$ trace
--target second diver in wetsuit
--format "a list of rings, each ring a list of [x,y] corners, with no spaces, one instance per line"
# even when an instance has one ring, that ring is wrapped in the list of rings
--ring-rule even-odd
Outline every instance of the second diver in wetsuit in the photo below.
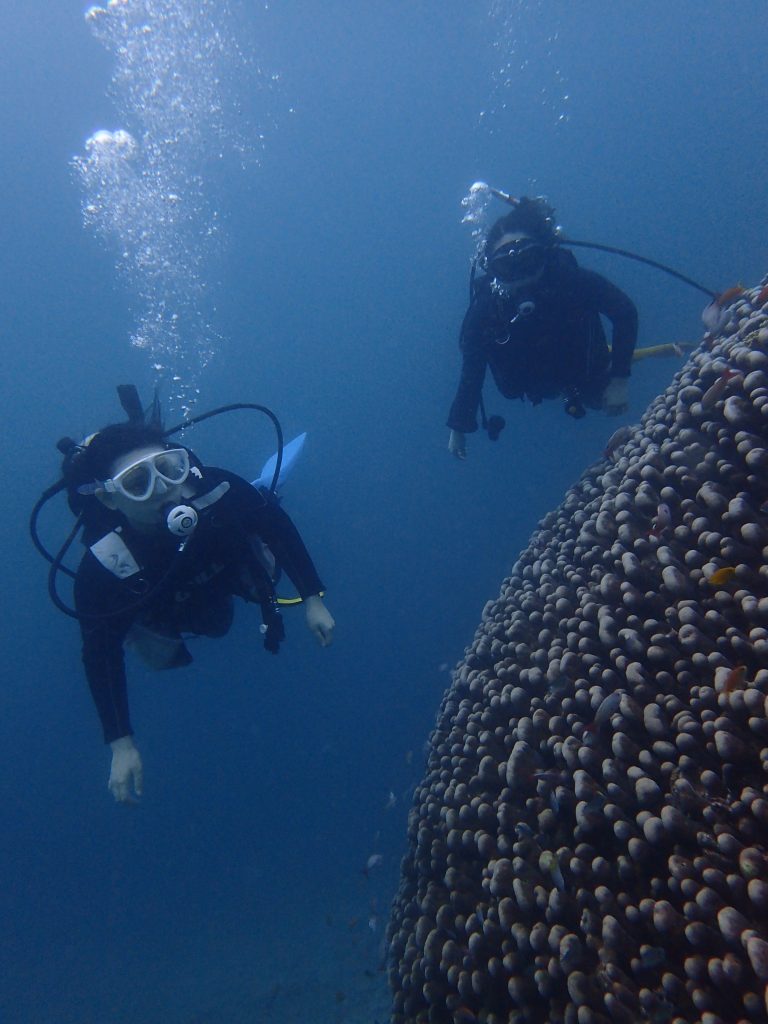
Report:
[[[473,281],[470,305],[463,321],[460,338],[462,365],[460,380],[447,422],[450,431],[449,450],[456,458],[466,458],[466,434],[476,431],[486,367],[490,369],[497,387],[505,398],[528,398],[533,404],[562,395],[567,413],[579,419],[587,408],[604,409],[608,415],[620,415],[628,408],[628,381],[638,326],[637,310],[631,299],[603,276],[580,267],[572,253],[559,245],[553,210],[544,200],[522,197],[511,212],[494,223],[486,236],[478,264],[485,274]],[[600,315],[612,323],[612,343],[609,349]]]

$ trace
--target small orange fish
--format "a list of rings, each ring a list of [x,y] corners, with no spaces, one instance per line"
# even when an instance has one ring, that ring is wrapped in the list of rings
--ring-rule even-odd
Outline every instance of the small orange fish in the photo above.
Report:
[[[704,394],[701,400],[701,405],[703,409],[708,410],[712,409],[723,396],[728,388],[731,381],[735,378],[740,378],[740,373],[727,366]]]
[[[731,566],[726,566],[716,570],[707,579],[707,581],[710,585],[719,586],[730,582],[736,574],[736,569]]]
[[[475,1024],[478,1018],[471,1009],[464,1005],[460,1005],[453,1013],[453,1019],[456,1024]]]
[[[727,306],[745,292],[743,286],[737,285],[715,297],[703,311],[701,315],[703,323],[709,332],[714,335],[718,334],[728,320],[728,315],[725,311]]]
[[[721,309],[733,302],[744,292],[744,287],[738,284],[726,290],[718,296],[716,300],[717,304]]]
[[[761,289],[753,303],[754,308],[760,308],[768,302],[768,284]]]
[[[745,665],[739,665],[730,670],[723,683],[722,688],[722,692],[729,693],[743,688],[746,680],[746,674],[747,670]]]

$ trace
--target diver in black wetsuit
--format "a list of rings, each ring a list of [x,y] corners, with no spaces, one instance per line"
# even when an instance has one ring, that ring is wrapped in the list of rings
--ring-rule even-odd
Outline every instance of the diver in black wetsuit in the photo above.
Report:
[[[446,423],[450,430],[449,451],[458,458],[466,458],[465,434],[477,430],[477,414],[487,365],[501,394],[508,398],[527,398],[533,403],[563,395],[567,413],[579,419],[587,408],[603,408],[610,416],[625,412],[628,405],[628,381],[639,321],[634,303],[602,275],[580,268],[571,252],[559,246],[552,208],[543,200],[522,198],[511,212],[494,223],[485,240],[479,264],[486,274],[473,282],[470,305],[463,322],[460,339],[463,362],[460,382]],[[602,314],[612,322],[612,344],[609,350],[600,318]],[[496,436],[504,421],[496,419]],[[492,423],[488,432],[494,437]]]
[[[159,425],[131,421],[106,427],[79,445],[71,444],[62,472],[73,510],[83,517],[86,550],[75,576],[75,614],[81,625],[85,671],[106,740],[113,749],[109,788],[118,802],[129,802],[141,795],[143,771],[130,722],[124,662],[124,644],[155,669],[184,666],[192,660],[183,638],[190,635],[223,636],[232,624],[234,596],[261,605],[265,648],[276,653],[285,633],[273,586],[280,568],[290,577],[305,605],[307,624],[323,647],[331,643],[335,623],[320,597],[323,587],[299,533],[270,490],[256,488],[231,472],[202,465],[190,450],[170,443]]]

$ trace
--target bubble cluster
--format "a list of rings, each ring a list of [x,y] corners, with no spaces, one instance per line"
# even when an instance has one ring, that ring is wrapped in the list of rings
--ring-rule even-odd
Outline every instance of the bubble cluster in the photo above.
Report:
[[[489,226],[489,207],[494,195],[486,182],[478,181],[472,184],[467,194],[461,201],[464,212],[461,223],[470,225],[474,244],[474,253],[473,258],[477,259],[481,254],[484,242]]]
[[[565,76],[559,65],[558,54],[560,39],[556,13],[548,0],[492,0],[488,15],[497,32],[493,44],[497,59],[493,74],[493,87],[489,106],[480,115],[480,121],[493,135],[505,120],[504,114],[513,104],[522,87],[530,97],[529,87],[534,87],[538,104],[546,111],[555,127],[564,125],[569,119],[569,94]]]
[[[109,4],[89,8],[84,18],[96,36],[114,56],[111,93],[125,128],[96,131],[86,142],[84,154],[73,161],[82,188],[84,223],[116,249],[118,270],[134,298],[136,321],[131,343],[147,352],[156,375],[173,380],[174,397],[186,408],[196,396],[197,380],[220,341],[212,323],[215,310],[210,292],[210,278],[220,242],[220,216],[211,193],[210,172],[226,152],[245,156],[255,151],[253,140],[240,134],[232,82],[244,72],[254,84],[261,75],[243,55],[234,36],[225,29],[226,5],[212,0],[109,0]],[[252,136],[257,146],[264,135],[257,131]]]
[[[644,1021],[660,1024],[768,1024],[768,437],[768,290],[765,283],[729,302],[719,335],[709,335],[635,428],[617,431],[603,454],[539,526],[495,600],[488,602],[474,639],[443,700],[409,821],[409,845],[388,931],[394,1024],[634,1024]]]

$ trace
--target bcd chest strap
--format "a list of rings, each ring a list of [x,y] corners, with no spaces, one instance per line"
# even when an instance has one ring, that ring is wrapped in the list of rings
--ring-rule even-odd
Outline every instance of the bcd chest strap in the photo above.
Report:
[[[90,547],[90,551],[103,567],[122,581],[141,572],[140,567],[127,545],[120,535],[120,526],[104,536]],[[207,510],[222,498],[230,489],[230,482],[223,481],[210,491],[193,499],[190,504],[196,511],[203,512]]]

